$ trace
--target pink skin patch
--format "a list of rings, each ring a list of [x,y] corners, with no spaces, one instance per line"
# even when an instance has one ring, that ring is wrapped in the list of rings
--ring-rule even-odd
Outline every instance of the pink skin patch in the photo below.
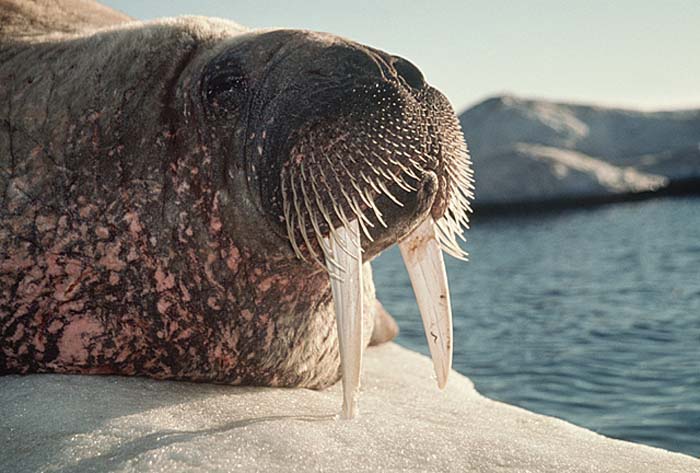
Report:
[[[87,362],[90,351],[89,347],[94,337],[100,337],[103,333],[103,328],[99,323],[87,318],[82,317],[72,320],[64,329],[62,335],[58,342],[58,347],[59,353],[57,358],[57,362],[65,365],[75,364],[82,365]]]
[[[156,285],[156,289],[158,292],[162,292],[172,288],[175,286],[175,279],[173,274],[167,274],[160,268],[158,268],[155,273]]]

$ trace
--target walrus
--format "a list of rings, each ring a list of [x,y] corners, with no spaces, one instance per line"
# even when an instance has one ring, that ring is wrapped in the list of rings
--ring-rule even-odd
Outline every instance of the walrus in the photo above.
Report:
[[[141,23],[91,1],[67,0],[57,2],[1,0],[0,5],[0,334],[0,373],[68,373],[134,375],[154,378],[246,385],[324,388],[343,378],[343,416],[355,415],[362,352],[368,342],[379,343],[396,335],[395,324],[375,297],[369,261],[398,242],[414,288],[440,387],[445,385],[452,361],[452,316],[442,251],[463,259],[466,255],[458,243],[468,225],[474,180],[467,149],[456,115],[446,97],[427,83],[419,69],[408,60],[328,33],[286,29],[250,30],[226,20],[191,16]]]

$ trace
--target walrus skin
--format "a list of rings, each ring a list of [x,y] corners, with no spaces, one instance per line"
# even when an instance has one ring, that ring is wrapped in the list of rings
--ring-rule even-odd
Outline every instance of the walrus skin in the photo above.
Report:
[[[48,372],[138,375],[160,378],[239,384],[323,388],[339,379],[337,337],[328,273],[311,259],[313,242],[295,252],[285,231],[280,174],[302,160],[303,131],[367,110],[379,110],[382,101],[365,99],[357,90],[379,90],[417,102],[437,118],[447,113],[454,123],[454,112],[409,61],[328,34],[293,30],[249,31],[229,21],[189,16],[141,24],[91,1],[25,2],[2,0],[0,4],[0,335],[0,373]],[[407,234],[428,215],[440,216],[446,209],[447,162],[436,158],[436,164],[416,178],[414,193],[393,185],[390,191],[404,202],[401,208],[379,193],[372,194],[388,225],[373,230],[374,241],[364,240],[364,332],[368,341],[377,320],[375,343],[394,337],[396,326],[375,298],[368,260]],[[338,132],[318,147],[329,149],[344,136]],[[339,192],[331,183],[321,200]],[[434,143],[436,157],[447,146]]]

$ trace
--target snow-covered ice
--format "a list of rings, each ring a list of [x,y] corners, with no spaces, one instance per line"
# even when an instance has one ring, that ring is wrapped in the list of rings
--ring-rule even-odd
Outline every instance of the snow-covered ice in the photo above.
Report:
[[[608,438],[556,419],[539,415],[481,397],[467,378],[452,371],[446,391],[438,391],[432,378],[433,368],[429,359],[392,343],[369,350],[365,358],[359,418],[351,421],[338,420],[342,396],[339,384],[325,391],[294,389],[246,388],[114,377],[51,375],[9,376],[0,378],[0,472],[185,471],[340,471],[617,472],[700,472],[700,461],[690,457]]]
[[[502,96],[488,99],[470,108],[459,116],[470,149],[476,175],[476,206],[503,205],[518,203],[573,201],[595,198],[607,199],[664,189],[668,185],[700,181],[700,109],[663,112],[652,112],[528,99],[510,96]]]

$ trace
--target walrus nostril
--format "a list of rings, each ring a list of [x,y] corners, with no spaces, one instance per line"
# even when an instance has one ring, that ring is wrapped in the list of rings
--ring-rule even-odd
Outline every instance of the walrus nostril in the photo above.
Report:
[[[393,66],[399,76],[411,87],[415,89],[422,89],[425,85],[424,76],[417,67],[407,60],[395,55],[394,59]]]

